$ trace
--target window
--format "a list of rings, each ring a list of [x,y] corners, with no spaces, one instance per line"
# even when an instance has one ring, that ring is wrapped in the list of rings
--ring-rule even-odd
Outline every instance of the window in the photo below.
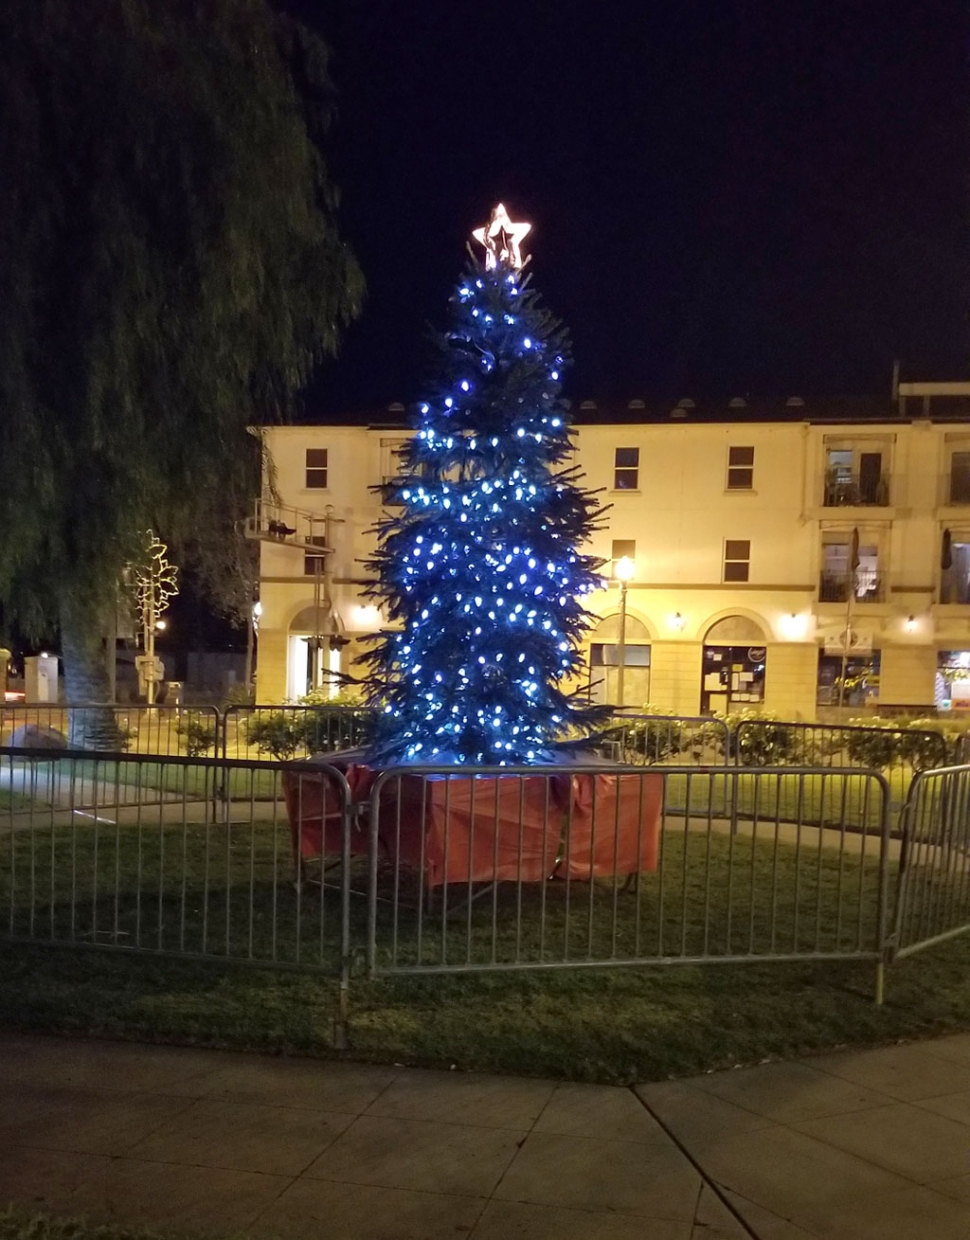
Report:
[[[733,446],[729,448],[727,487],[734,490],[749,489],[753,486],[754,447]]]
[[[325,565],[325,557],[322,555],[317,555],[309,552],[305,552],[304,557],[304,575],[309,576],[314,576],[319,572],[323,572]],[[312,546],[322,547],[326,547],[326,540],[324,536],[314,535],[307,540]]]
[[[612,542],[611,555],[611,577],[615,577],[616,573],[616,565],[619,560],[626,557],[633,561],[636,557],[636,540],[618,540],[614,539]]]
[[[306,449],[306,476],[305,485],[307,489],[326,489],[328,484],[328,449],[317,449]]]
[[[940,602],[944,604],[970,604],[970,533],[966,532],[944,530],[941,555]]]
[[[963,504],[970,503],[970,451],[955,451],[951,454],[950,463],[950,480],[949,503],[954,504]]]
[[[639,448],[616,448],[615,454],[614,489],[638,490],[639,454]]]
[[[733,540],[727,539],[724,544],[724,567],[723,578],[724,582],[745,582],[749,581],[750,555],[750,540]]]
[[[824,506],[886,506],[889,502],[889,478],[884,469],[884,459],[888,459],[888,449],[870,450],[841,441],[826,445]]]
[[[879,571],[879,547],[874,544],[856,544],[854,551],[852,541],[833,540],[824,542],[822,550],[822,567],[819,602],[847,602],[850,593],[858,602],[877,602],[882,600],[884,584],[882,576]]]
[[[393,438],[382,438],[380,442],[382,482],[386,484],[399,476],[404,466],[402,457],[407,448],[409,440],[405,437],[395,437]]]
[[[407,448],[408,439],[400,437],[381,439],[380,443],[381,463],[381,482],[386,488],[399,479],[404,468],[403,455]],[[383,498],[385,504],[391,506],[403,506],[404,502],[397,489],[389,494],[385,492]]]
[[[592,643],[590,649],[590,666],[595,667],[619,666],[619,646],[615,643]],[[624,667],[649,667],[651,658],[651,648],[649,644],[625,642],[624,647]]]

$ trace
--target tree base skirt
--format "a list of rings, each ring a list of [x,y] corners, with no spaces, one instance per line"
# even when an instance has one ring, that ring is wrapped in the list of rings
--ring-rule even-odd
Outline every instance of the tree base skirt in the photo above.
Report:
[[[377,807],[376,835],[380,856],[421,874],[427,886],[500,881],[540,882],[554,877],[582,881],[600,877],[617,877],[656,870],[664,782],[661,774],[543,773],[538,767],[535,774],[469,776],[459,771],[446,775],[398,772],[383,785]],[[302,860],[342,854],[342,797],[337,781],[323,769],[308,764],[307,771],[285,771],[283,787],[294,850]],[[355,803],[367,802],[379,772],[363,764],[342,764]],[[367,855],[373,824],[365,814],[351,833],[351,855]]]

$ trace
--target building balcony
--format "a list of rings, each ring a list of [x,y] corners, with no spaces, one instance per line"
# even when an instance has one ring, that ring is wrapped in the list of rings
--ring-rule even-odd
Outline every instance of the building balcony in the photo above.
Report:
[[[331,554],[331,549],[325,546],[325,532],[327,528],[327,518],[325,514],[310,512],[267,500],[256,500],[252,515],[246,519],[245,533],[248,538],[270,543],[300,548],[318,554]]]
[[[819,590],[819,603],[848,603],[851,589],[853,604],[881,603],[885,601],[887,588],[885,576],[868,570],[861,570],[854,573],[824,573],[820,575]]]
[[[826,508],[861,507],[889,507],[891,489],[889,475],[862,473],[848,475],[840,473],[838,476],[830,475],[824,481],[822,506]]]

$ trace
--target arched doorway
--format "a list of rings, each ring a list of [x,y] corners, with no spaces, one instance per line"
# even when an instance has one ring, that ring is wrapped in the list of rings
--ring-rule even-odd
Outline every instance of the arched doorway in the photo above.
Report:
[[[702,677],[701,710],[703,714],[725,713],[746,708],[757,709],[763,702],[767,654],[764,631],[755,620],[740,614],[721,618],[711,626],[704,637]]]
[[[618,702],[618,680],[620,622],[618,614],[601,619],[590,635],[590,667],[589,696],[591,702],[602,704]],[[625,626],[624,691],[624,705],[640,707],[649,702],[650,682],[650,635],[645,623],[628,613]]]
[[[336,680],[331,681],[329,673],[340,672],[341,642],[331,642],[331,637],[338,636],[342,627],[337,613],[310,605],[300,610],[291,620],[287,637],[287,699],[294,701],[304,696],[313,689],[330,685],[334,694],[340,688]]]

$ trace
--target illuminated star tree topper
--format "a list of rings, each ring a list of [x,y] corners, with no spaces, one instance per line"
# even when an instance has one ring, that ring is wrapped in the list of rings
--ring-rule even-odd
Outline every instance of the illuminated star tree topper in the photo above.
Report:
[[[486,226],[473,230],[472,237],[485,248],[485,265],[487,270],[492,270],[501,264],[506,264],[513,271],[520,271],[524,265],[521,253],[521,243],[531,230],[531,223],[513,223],[510,218],[503,204],[499,203],[492,211],[489,222]]]
[[[485,248],[484,261],[471,261],[450,302],[448,327],[439,339],[438,379],[412,416],[414,433],[402,453],[400,474],[382,489],[387,509],[378,527],[379,548],[368,564],[378,579],[371,592],[390,622],[369,653],[368,701],[379,711],[371,760],[490,765],[550,761],[556,739],[589,726],[602,715],[574,691],[584,667],[579,644],[589,620],[584,596],[601,585],[600,562],[582,550],[598,523],[599,505],[570,464],[573,450],[566,403],[560,396],[562,376],[570,359],[566,330],[543,306],[532,284],[521,279],[521,243],[530,225],[513,223],[501,206],[476,237]]]

